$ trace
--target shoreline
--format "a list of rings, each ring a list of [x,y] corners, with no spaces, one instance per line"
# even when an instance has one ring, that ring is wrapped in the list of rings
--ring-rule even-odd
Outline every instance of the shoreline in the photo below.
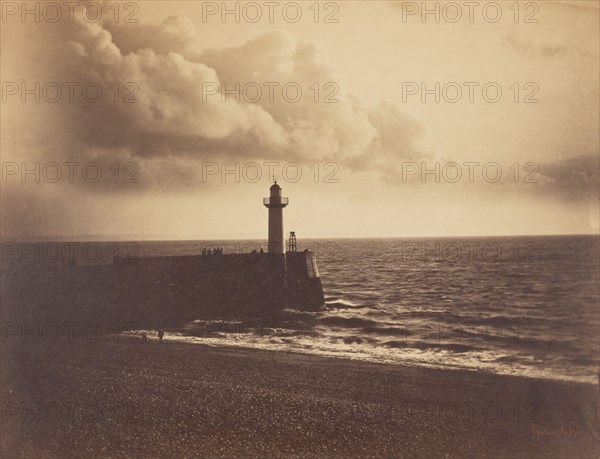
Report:
[[[191,339],[206,340],[213,339],[217,340],[223,337],[199,337],[178,332],[178,337],[171,332],[169,336],[165,336],[165,342],[169,342],[194,346],[203,346],[211,348],[250,350],[279,353],[278,352],[319,357],[324,358],[341,359],[354,362],[368,363],[393,366],[410,367],[444,371],[472,372],[485,374],[493,376],[521,378],[539,381],[586,385],[594,387],[600,385],[600,374],[595,376],[596,382],[590,380],[594,377],[589,375],[590,381],[570,379],[555,377],[532,376],[521,374],[496,372],[485,368],[450,366],[443,367],[432,364],[423,364],[412,362],[403,362],[399,360],[385,360],[372,357],[361,357],[360,355],[353,357],[351,352],[339,353],[332,351],[312,352],[308,350],[304,351],[300,349],[273,349],[265,347],[261,343],[245,345],[235,344],[228,345],[221,342],[192,342]],[[142,332],[152,333],[152,330],[139,330],[139,332],[123,332],[122,335],[134,339]],[[158,344],[158,339],[148,334],[148,343]]]
[[[203,346],[169,342],[144,344],[137,342],[99,340],[95,343],[2,345],[2,398],[4,410],[2,457],[110,456],[115,457],[162,457],[166,456],[241,457],[496,457],[585,458],[598,456],[598,388],[587,384],[490,374],[474,371],[437,369],[359,361],[297,353],[244,348]],[[53,422],[44,422],[44,409],[51,405],[75,407]],[[86,406],[102,407],[86,413]]]

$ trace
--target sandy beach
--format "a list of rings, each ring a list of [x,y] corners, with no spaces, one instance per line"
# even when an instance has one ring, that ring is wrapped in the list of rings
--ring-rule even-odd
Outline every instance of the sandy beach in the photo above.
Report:
[[[2,347],[2,457],[296,457],[551,458],[592,458],[598,456],[598,386],[562,383],[479,373],[384,365],[280,352],[217,348],[190,344],[129,341],[123,339],[107,338],[95,343],[9,343]]]

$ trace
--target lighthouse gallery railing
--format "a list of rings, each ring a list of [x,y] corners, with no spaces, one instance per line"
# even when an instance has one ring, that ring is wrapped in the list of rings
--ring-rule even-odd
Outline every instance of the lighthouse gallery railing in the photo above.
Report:
[[[276,197],[266,197],[268,198],[263,198],[263,204],[266,205],[274,205],[279,204],[288,205],[289,203],[289,198],[285,197],[280,197],[282,198]]]

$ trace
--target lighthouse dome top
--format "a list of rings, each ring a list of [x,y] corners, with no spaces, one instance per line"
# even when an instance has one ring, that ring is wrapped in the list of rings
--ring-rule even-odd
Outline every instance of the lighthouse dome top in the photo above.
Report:
[[[273,185],[270,188],[270,190],[281,190],[281,187],[277,184],[276,180]]]

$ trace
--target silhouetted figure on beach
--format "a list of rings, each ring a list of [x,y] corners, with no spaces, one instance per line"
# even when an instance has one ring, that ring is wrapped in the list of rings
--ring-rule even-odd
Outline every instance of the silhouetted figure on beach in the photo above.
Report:
[[[142,344],[147,344],[148,341],[146,333],[142,333],[141,336],[141,340]]]
[[[162,343],[164,335],[164,331],[163,329],[159,329],[158,332],[159,343]]]

